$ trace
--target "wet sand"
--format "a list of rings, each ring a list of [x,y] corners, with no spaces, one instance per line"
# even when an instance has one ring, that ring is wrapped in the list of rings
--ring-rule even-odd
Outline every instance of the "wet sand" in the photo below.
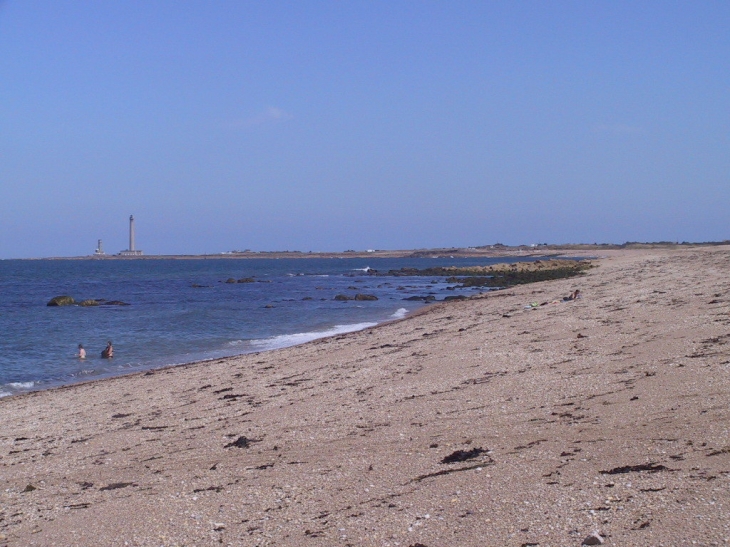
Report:
[[[434,305],[404,320],[287,349],[190,365],[0,399],[0,545],[87,546],[277,545],[282,546],[578,546],[594,531],[609,545],[726,545],[730,534],[730,247],[714,247],[612,251],[583,277],[525,285],[460,302]],[[571,302],[559,300],[578,287],[584,298]]]

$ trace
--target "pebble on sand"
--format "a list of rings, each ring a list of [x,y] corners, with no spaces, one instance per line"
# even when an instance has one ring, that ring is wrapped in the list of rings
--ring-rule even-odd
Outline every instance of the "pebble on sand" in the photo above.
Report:
[[[604,545],[604,539],[598,532],[594,532],[589,535],[583,540],[582,545]]]

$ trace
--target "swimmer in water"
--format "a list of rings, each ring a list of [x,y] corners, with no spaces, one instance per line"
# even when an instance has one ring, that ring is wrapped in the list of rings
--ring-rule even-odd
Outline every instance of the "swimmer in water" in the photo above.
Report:
[[[112,358],[113,356],[113,349],[112,342],[108,340],[106,348],[101,352],[101,357],[104,358]]]

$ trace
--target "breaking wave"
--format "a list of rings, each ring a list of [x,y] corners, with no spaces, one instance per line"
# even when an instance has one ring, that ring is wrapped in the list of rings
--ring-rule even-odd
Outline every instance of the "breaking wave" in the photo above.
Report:
[[[11,382],[7,384],[9,387],[20,390],[25,389],[31,389],[35,384],[35,382],[31,381],[27,382]]]
[[[390,317],[390,318],[395,319],[400,319],[406,316],[408,312],[409,311],[405,308],[400,308],[394,312]]]
[[[377,323],[371,322],[365,322],[346,325],[337,325],[329,329],[322,331],[315,331],[275,336],[268,338],[250,341],[250,345],[258,351],[262,351],[283,348],[301,344],[321,338],[362,330],[377,325]]]

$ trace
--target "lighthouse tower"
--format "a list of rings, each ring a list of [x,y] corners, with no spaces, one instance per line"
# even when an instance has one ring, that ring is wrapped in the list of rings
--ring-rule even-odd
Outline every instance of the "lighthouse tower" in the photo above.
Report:
[[[134,216],[130,214],[129,221],[129,248],[119,253],[120,256],[140,256],[144,253],[140,250],[135,249],[135,233]]]
[[[134,236],[135,238],[134,225],[134,219],[133,215],[130,215],[129,222],[129,250],[133,252],[135,251],[135,241]]]

